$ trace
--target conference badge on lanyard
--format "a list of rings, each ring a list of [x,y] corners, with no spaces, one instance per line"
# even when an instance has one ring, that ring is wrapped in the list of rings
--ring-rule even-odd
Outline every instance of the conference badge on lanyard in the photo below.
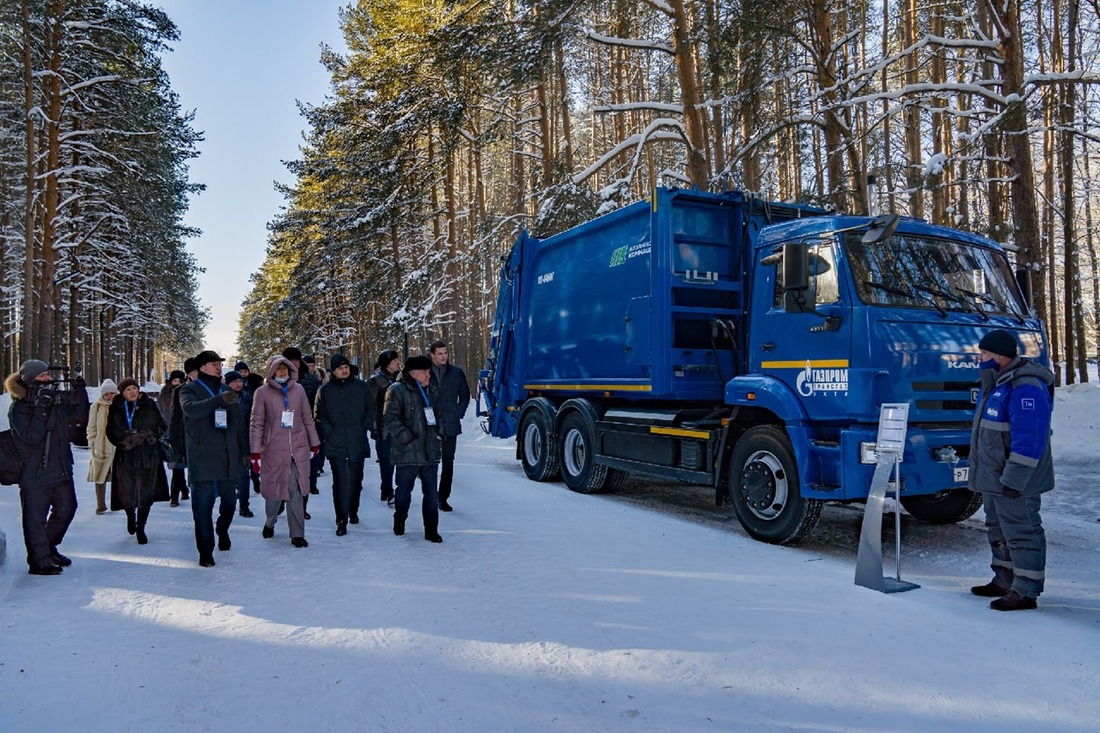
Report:
[[[290,410],[284,410],[281,414],[281,427],[285,429],[292,429],[294,425],[294,412]]]
[[[214,428],[225,429],[227,428],[227,411],[223,408],[219,408],[214,411]]]

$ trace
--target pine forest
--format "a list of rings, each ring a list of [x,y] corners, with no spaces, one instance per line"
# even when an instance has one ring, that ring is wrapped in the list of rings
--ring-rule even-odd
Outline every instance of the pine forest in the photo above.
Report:
[[[1100,217],[1097,52],[1100,48],[1100,3],[1093,0],[592,0],[355,0],[339,16],[348,51],[323,50],[320,59],[332,81],[322,104],[301,106],[305,138],[282,209],[270,222],[266,255],[240,313],[240,355],[251,362],[291,343],[321,355],[342,351],[367,366],[381,348],[420,350],[437,337],[449,341],[454,361],[476,373],[488,345],[501,259],[521,229],[543,237],[647,196],[654,185],[743,190],[776,200],[803,201],[854,214],[893,212],[973,231],[1005,244],[1017,266],[1030,273],[1035,306],[1048,326],[1053,360],[1066,363],[1065,382],[1085,380],[1087,359],[1096,356],[1100,289],[1095,218]],[[188,196],[202,188],[186,171],[200,136],[176,101],[156,54],[178,35],[170,19],[147,4],[117,0],[7,0],[0,11],[0,321],[7,369],[29,354],[43,353],[105,369],[141,370],[199,347],[206,315],[195,297],[198,269],[184,246],[192,233],[180,224]]]

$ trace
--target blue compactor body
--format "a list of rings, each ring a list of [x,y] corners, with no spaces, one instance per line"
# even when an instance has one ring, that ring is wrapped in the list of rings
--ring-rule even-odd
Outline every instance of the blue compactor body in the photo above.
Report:
[[[1017,334],[1023,355],[1047,362],[1045,336],[1003,248],[988,239],[910,218],[841,216],[808,206],[769,202],[737,192],[715,194],[691,190],[656,188],[649,198],[540,241],[522,233],[505,261],[487,364],[479,379],[479,410],[489,434],[516,438],[517,456],[532,481],[561,477],[571,489],[586,493],[618,488],[631,473],[714,488],[716,504],[729,504],[750,536],[780,545],[800,541],[816,526],[823,502],[865,500],[875,462],[874,447],[881,404],[909,402],[907,439],[901,469],[900,501],[911,514],[931,522],[956,522],[980,507],[980,496],[966,490],[968,444],[978,378],[978,341],[986,331],[1001,327]]]

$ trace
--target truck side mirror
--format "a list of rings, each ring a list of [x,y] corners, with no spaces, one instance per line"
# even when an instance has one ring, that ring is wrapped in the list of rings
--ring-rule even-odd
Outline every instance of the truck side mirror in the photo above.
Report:
[[[809,249],[805,242],[790,242],[783,245],[783,278],[784,306],[788,313],[815,312],[815,295],[810,288],[809,269]]]
[[[878,217],[874,219],[868,231],[862,236],[862,244],[873,244],[881,242],[889,238],[896,231],[900,218],[898,214],[886,214]]]

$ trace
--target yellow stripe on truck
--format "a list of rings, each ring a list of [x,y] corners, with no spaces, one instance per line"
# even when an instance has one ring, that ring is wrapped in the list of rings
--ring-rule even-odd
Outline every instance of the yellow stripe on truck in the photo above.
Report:
[[[802,369],[806,368],[807,364],[812,368],[849,368],[849,361],[845,359],[830,359],[828,360],[802,360],[780,361],[765,361],[761,362],[761,369],[776,369],[795,368]]]

